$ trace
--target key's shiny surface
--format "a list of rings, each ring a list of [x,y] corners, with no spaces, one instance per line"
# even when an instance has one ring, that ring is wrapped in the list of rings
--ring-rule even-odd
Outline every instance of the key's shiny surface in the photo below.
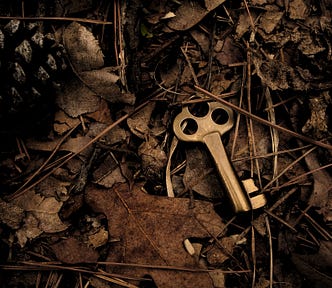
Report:
[[[181,113],[176,116],[173,123],[173,130],[179,140],[191,142],[201,142],[205,144],[213,157],[215,163],[219,174],[226,189],[229,198],[233,206],[234,212],[245,212],[251,210],[253,207],[258,208],[265,205],[262,201],[260,205],[252,205],[252,201],[242,187],[233,167],[230,162],[221,139],[221,136],[232,128],[234,124],[233,114],[233,110],[217,102],[210,102],[203,105],[208,105],[204,112],[197,115],[195,115],[190,111],[188,106],[184,107]]]

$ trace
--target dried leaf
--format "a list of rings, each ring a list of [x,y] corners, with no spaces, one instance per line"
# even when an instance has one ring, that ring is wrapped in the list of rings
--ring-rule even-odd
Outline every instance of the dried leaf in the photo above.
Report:
[[[113,158],[111,156],[107,156],[106,158],[94,172],[93,175],[94,184],[95,183],[106,188],[111,188],[114,184],[119,183],[125,183],[127,179],[123,176],[120,168]]]
[[[63,33],[63,39],[65,48],[70,57],[71,62],[76,71],[79,72],[88,71],[100,68],[104,65],[104,56],[101,50],[98,42],[90,31],[86,28],[77,22],[74,22],[67,26]]]
[[[24,210],[18,206],[12,203],[8,203],[0,199],[0,222],[7,225],[13,229],[18,229],[24,217]]]
[[[298,271],[303,275],[310,281],[312,281],[315,285],[315,287],[332,287],[332,276],[331,272],[332,264],[332,241],[322,241],[319,250],[316,254],[306,254],[302,255],[298,253],[292,253],[292,259]]]
[[[181,5],[175,13],[175,17],[170,19],[168,25],[171,29],[183,31],[188,29],[192,27],[202,20],[207,14],[222,4],[226,0],[206,0],[203,8],[200,2],[184,0]]]
[[[324,93],[328,97],[327,101],[323,94],[315,97],[310,97],[308,101],[309,101],[309,109],[311,113],[310,117],[302,128],[302,132],[311,136],[315,139],[321,139],[329,136],[328,125],[329,117],[327,107],[332,102],[330,97],[328,93]]]
[[[308,6],[306,3],[308,1],[300,0],[290,0],[289,3],[289,9],[288,7],[289,17],[291,19],[304,19],[309,15],[310,11],[309,7]]]
[[[263,83],[273,90],[278,90],[293,89],[296,91],[301,91],[309,89],[309,83],[301,78],[302,75],[294,68],[286,64],[276,60],[263,61],[257,57],[253,57],[253,62],[257,70],[257,74],[261,79]]]
[[[142,166],[143,172],[146,177],[150,179],[160,179],[164,172],[164,168],[167,162],[167,157],[165,151],[162,150],[156,139],[150,136],[147,141],[141,144],[138,149],[138,154],[141,158],[142,162]]]
[[[276,27],[280,21],[284,13],[285,12],[271,11],[266,11],[261,17],[259,27],[265,31],[267,33],[271,33]]]
[[[231,37],[226,37],[224,41],[223,42],[222,49],[216,53],[215,58],[223,65],[227,65],[236,63],[241,62],[243,61],[243,57],[241,51],[234,41]]]
[[[221,198],[223,189],[220,184],[218,177],[215,172],[215,168],[208,155],[206,151],[198,148],[186,148],[186,155],[187,163],[183,179],[184,184],[187,189],[191,189],[203,196],[207,198]]]
[[[133,105],[135,101],[135,96],[130,93],[121,93],[119,86],[115,83],[119,80],[119,76],[111,72],[112,68],[107,67],[102,69],[84,72],[83,71],[80,75],[85,85],[86,85],[97,95],[104,98],[106,100],[111,103],[124,103],[128,104]]]
[[[94,112],[98,110],[101,105],[101,99],[92,91],[78,79],[75,78],[65,84],[63,91],[57,93],[56,100],[57,105],[63,110],[70,116],[74,118],[83,114]]]
[[[211,203],[200,201],[194,201],[191,206],[190,199],[171,198],[149,195],[142,192],[139,187],[134,186],[130,192],[127,185],[120,185],[110,190],[95,189],[92,185],[86,189],[86,202],[97,212],[104,213],[108,220],[108,228],[111,236],[121,241],[112,243],[108,257],[108,261],[157,265],[171,265],[192,268],[198,268],[197,263],[194,258],[187,253],[183,246],[183,240],[192,237],[200,238],[218,234],[224,227],[219,217],[214,211]],[[210,278],[207,273],[197,273],[169,271],[154,269],[116,267],[113,272],[140,277],[151,274],[158,287],[166,288],[171,287],[213,287]]]
[[[127,124],[131,132],[135,135],[142,139],[146,139],[145,138],[149,133],[150,129],[148,125],[150,121],[152,113],[155,107],[155,102],[151,101],[142,109],[127,119]]]
[[[122,128],[118,126],[116,126],[108,133],[107,133],[102,137],[99,140],[102,144],[110,146],[119,143],[123,142],[127,137],[126,131]],[[94,138],[110,125],[108,125],[101,123],[91,123],[89,129],[88,133],[86,135],[92,138]]]
[[[33,239],[38,236],[43,232],[50,233],[54,233],[66,230],[68,226],[62,222],[58,215],[63,203],[58,201],[53,197],[43,197],[32,190],[28,190],[25,194],[13,200],[13,203],[23,209],[26,213],[23,227],[16,232],[18,238],[19,244],[23,247],[28,239]]]
[[[73,118],[67,115],[64,111],[60,110],[55,113],[54,125],[53,125],[55,132],[61,135],[68,131],[72,128],[76,126],[80,123],[80,120],[76,118]]]
[[[57,259],[62,262],[70,264],[85,263],[97,262],[99,255],[97,251],[80,241],[75,238],[69,238],[52,245],[52,249],[55,254]]]

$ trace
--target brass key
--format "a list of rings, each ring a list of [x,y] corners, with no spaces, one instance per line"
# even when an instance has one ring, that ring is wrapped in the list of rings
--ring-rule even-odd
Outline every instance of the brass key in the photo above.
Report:
[[[233,110],[217,102],[201,103],[206,106],[205,110],[200,113],[190,112],[189,106],[185,106],[179,114],[175,118],[173,124],[174,132],[180,141],[199,142],[205,143],[213,158],[220,176],[224,185],[229,198],[235,212],[244,212],[264,206],[267,203],[264,195],[258,195],[251,198],[249,196],[242,186],[228,157],[221,139],[221,136],[232,128],[234,123],[233,116]]]

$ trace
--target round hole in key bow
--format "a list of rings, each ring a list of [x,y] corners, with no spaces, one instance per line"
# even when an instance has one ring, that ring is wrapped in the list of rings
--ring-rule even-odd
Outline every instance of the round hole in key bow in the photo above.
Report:
[[[194,103],[189,105],[188,108],[189,112],[193,115],[197,117],[202,117],[206,116],[209,112],[209,106],[207,102],[200,102],[198,103]]]
[[[181,124],[182,130],[184,134],[188,135],[192,135],[196,133],[198,129],[198,125],[196,121],[193,119],[187,118],[189,119],[184,119]]]
[[[228,113],[225,109],[221,108],[216,108],[212,113],[211,117],[213,121],[217,124],[222,125],[227,123],[229,119],[229,115]]]

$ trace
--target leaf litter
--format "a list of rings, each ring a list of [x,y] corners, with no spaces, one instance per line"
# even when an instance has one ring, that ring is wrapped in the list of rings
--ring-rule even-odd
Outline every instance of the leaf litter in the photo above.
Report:
[[[1,252],[6,259],[0,269],[15,270],[5,274],[4,287],[36,287],[38,283],[57,283],[55,287],[90,285],[94,287],[280,287],[286,282],[288,287],[330,285],[331,281],[331,143],[330,98],[331,80],[331,4],[327,1],[276,1],[256,0],[234,3],[230,1],[136,1],[108,6],[102,0],[97,6],[91,1],[74,2],[60,12],[59,2],[52,8],[42,0],[35,15],[28,9],[32,16],[49,13],[56,17],[83,15],[91,23],[56,21],[57,37],[66,50],[70,72],[56,89],[54,124],[46,136],[15,137],[10,151],[5,147],[0,159],[0,179],[3,192],[0,203]],[[172,121],[183,105],[188,105],[199,113],[199,104],[212,99],[203,90],[211,91],[214,96],[248,113],[236,114],[234,127],[222,140],[238,176],[268,198],[268,203],[264,208],[245,215],[233,215],[224,188],[215,170],[213,161],[203,145],[182,143],[173,138]],[[112,26],[99,24],[97,17],[104,20],[114,16]],[[257,116],[269,122],[269,127],[255,118],[246,116]],[[23,272],[33,268],[39,272]],[[286,129],[297,133],[282,133]],[[47,272],[43,269],[60,271]],[[173,185],[171,194],[169,184]]]

